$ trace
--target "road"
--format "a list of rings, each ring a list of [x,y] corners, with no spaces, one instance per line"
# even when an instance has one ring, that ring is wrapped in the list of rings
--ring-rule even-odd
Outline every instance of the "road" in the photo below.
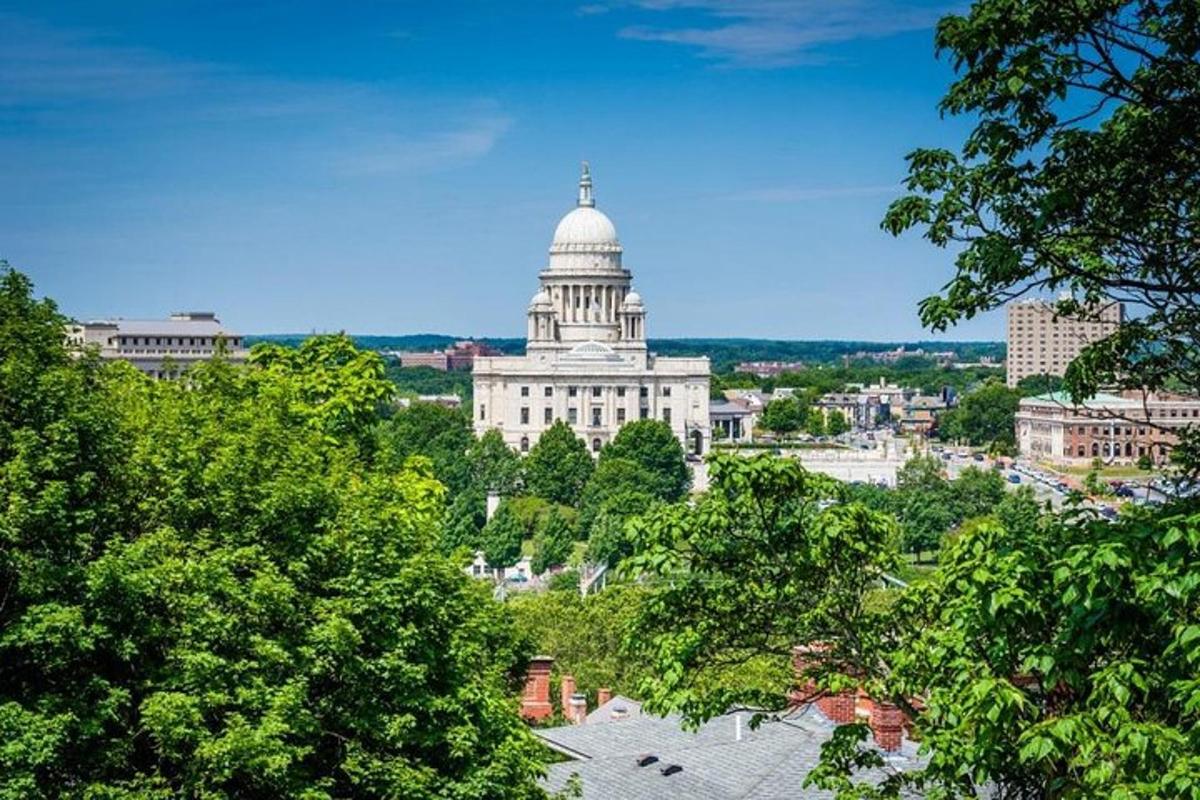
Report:
[[[1036,500],[1041,504],[1049,502],[1054,509],[1060,509],[1068,495],[1059,489],[1053,480],[1047,481],[1038,480],[1023,472],[1009,468],[998,470],[1004,479],[1009,490],[1014,491],[1023,486],[1031,486]],[[989,460],[975,461],[972,457],[953,455],[951,459],[945,462],[949,479],[956,479],[963,469],[970,467],[985,469],[993,469],[993,462]],[[1014,474],[1019,482],[1011,482]]]

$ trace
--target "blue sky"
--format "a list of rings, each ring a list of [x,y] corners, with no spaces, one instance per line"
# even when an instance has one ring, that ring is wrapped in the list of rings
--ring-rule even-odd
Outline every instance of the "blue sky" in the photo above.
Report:
[[[598,204],[616,223],[637,288],[647,300],[651,336],[903,339],[923,338],[915,303],[950,277],[953,258],[913,235],[893,240],[877,224],[904,175],[903,155],[917,145],[957,145],[967,123],[940,119],[936,105],[952,73],[932,55],[932,24],[952,3],[891,0],[612,0],[608,2],[138,2],[0,3],[0,256],[33,276],[39,288],[75,316],[159,316],[181,308],[213,309],[241,332],[430,332],[519,336],[556,219],[572,207],[580,159],[591,161]],[[951,331],[950,338],[1000,338],[1003,320],[997,313]]]

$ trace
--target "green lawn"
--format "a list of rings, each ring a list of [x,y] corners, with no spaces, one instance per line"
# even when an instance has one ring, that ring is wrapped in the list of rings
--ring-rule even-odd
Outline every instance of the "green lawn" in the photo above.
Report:
[[[1100,479],[1149,479],[1158,477],[1160,473],[1152,470],[1143,470],[1134,465],[1105,465],[1098,472]],[[1092,471],[1091,466],[1055,466],[1039,461],[1039,467],[1048,471],[1083,478]]]

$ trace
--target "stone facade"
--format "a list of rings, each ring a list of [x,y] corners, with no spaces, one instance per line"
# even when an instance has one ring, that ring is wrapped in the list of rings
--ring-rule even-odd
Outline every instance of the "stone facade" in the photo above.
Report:
[[[550,250],[549,266],[539,273],[540,287],[528,307],[526,355],[474,358],[474,428],[479,435],[493,428],[499,429],[510,446],[526,453],[554,420],[565,420],[595,453],[611,440],[624,423],[651,417],[668,423],[688,452],[702,455],[710,446],[709,400],[710,366],[707,358],[660,358],[647,350],[645,325],[646,313],[640,296],[631,286],[631,273],[622,266],[622,248],[610,219],[595,208],[589,171],[585,163],[580,183],[578,205],[558,223]]]

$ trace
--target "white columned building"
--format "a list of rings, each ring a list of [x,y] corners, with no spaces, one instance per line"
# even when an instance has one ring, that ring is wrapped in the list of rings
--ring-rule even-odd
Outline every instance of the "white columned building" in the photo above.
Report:
[[[526,356],[477,357],[474,362],[474,426],[478,435],[496,427],[509,445],[526,453],[554,420],[566,420],[595,453],[627,422],[650,417],[668,423],[688,453],[705,454],[710,444],[709,401],[710,367],[708,358],[659,358],[646,349],[646,312],[640,296],[631,286],[631,273],[622,264],[623,253],[613,222],[595,207],[589,170],[584,162],[576,207],[559,221],[549,252],[549,265],[539,273],[540,288],[529,304]]]

